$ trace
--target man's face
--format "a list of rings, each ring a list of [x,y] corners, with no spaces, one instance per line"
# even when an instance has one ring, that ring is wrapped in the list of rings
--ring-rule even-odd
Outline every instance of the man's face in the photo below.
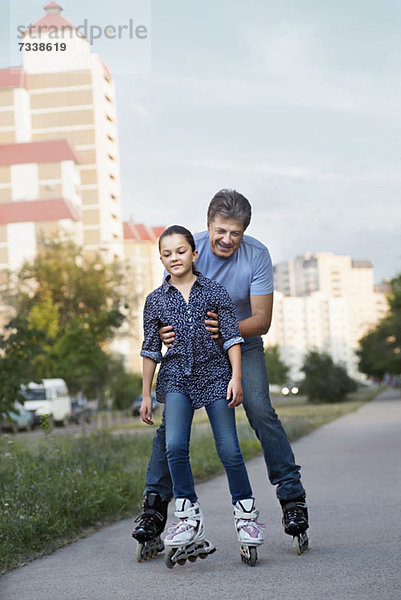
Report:
[[[243,222],[216,215],[215,219],[209,223],[208,228],[210,243],[210,247],[213,254],[218,257],[230,257],[237,251],[241,244],[244,232],[244,227]]]

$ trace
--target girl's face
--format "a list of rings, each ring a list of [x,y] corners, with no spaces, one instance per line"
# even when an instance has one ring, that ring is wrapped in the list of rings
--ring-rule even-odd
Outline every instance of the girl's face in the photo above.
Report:
[[[182,277],[192,271],[192,266],[195,262],[198,255],[198,251],[193,251],[192,248],[184,236],[177,234],[173,234],[162,238],[160,245],[160,258],[164,267],[170,275],[177,277]]]

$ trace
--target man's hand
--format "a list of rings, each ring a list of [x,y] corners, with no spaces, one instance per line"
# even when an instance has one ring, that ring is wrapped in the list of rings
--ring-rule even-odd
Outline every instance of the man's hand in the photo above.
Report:
[[[242,386],[240,378],[232,378],[229,383],[227,390],[227,400],[232,399],[228,406],[230,408],[238,406],[242,403],[243,399],[243,393]]]
[[[172,326],[168,324],[168,326],[161,327],[158,331],[159,332],[159,336],[163,344],[168,348],[170,348],[175,339],[175,333]]]
[[[140,415],[143,422],[150,425],[153,425],[152,414],[152,400],[150,396],[143,396],[142,402],[140,410]]]
[[[220,335],[219,324],[218,315],[215,313],[209,311],[208,313],[207,311],[207,316],[211,318],[204,321],[206,326],[206,330],[211,333],[211,338],[214,339],[218,339]]]

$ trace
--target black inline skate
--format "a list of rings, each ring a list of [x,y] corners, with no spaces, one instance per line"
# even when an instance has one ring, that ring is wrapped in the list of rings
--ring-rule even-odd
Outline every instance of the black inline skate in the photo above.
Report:
[[[164,530],[167,519],[167,514],[168,502],[162,499],[158,493],[150,492],[145,498],[143,504],[143,513],[137,517],[135,521],[138,524],[133,531],[132,535],[138,542],[136,553],[136,558],[138,562],[152,558],[164,550],[164,545],[160,535]]]
[[[283,518],[282,520],[285,533],[293,536],[293,543],[295,551],[299,555],[308,549],[309,540],[306,531],[309,527],[308,520],[308,514],[307,505],[304,496],[287,501],[279,500],[283,511]]]

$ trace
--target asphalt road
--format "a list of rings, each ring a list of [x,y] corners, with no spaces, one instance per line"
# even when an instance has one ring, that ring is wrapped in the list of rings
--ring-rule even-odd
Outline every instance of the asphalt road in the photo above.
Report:
[[[356,412],[323,427],[293,445],[297,460],[303,467],[303,480],[307,488],[310,511],[310,550],[301,556],[295,555],[291,539],[281,531],[281,513],[272,488],[266,481],[265,466],[261,457],[250,461],[248,467],[265,530],[266,544],[259,549],[259,561],[253,569],[240,561],[225,477],[218,477],[198,487],[200,501],[206,516],[207,537],[217,545],[217,552],[207,559],[169,570],[165,566],[162,556],[139,565],[135,560],[135,543],[130,536],[132,520],[123,521],[3,576],[0,582],[0,600],[104,600],[114,598],[121,600],[179,600],[183,599],[206,600],[287,600],[295,598],[314,600],[401,600],[401,397],[399,392],[389,391]]]

